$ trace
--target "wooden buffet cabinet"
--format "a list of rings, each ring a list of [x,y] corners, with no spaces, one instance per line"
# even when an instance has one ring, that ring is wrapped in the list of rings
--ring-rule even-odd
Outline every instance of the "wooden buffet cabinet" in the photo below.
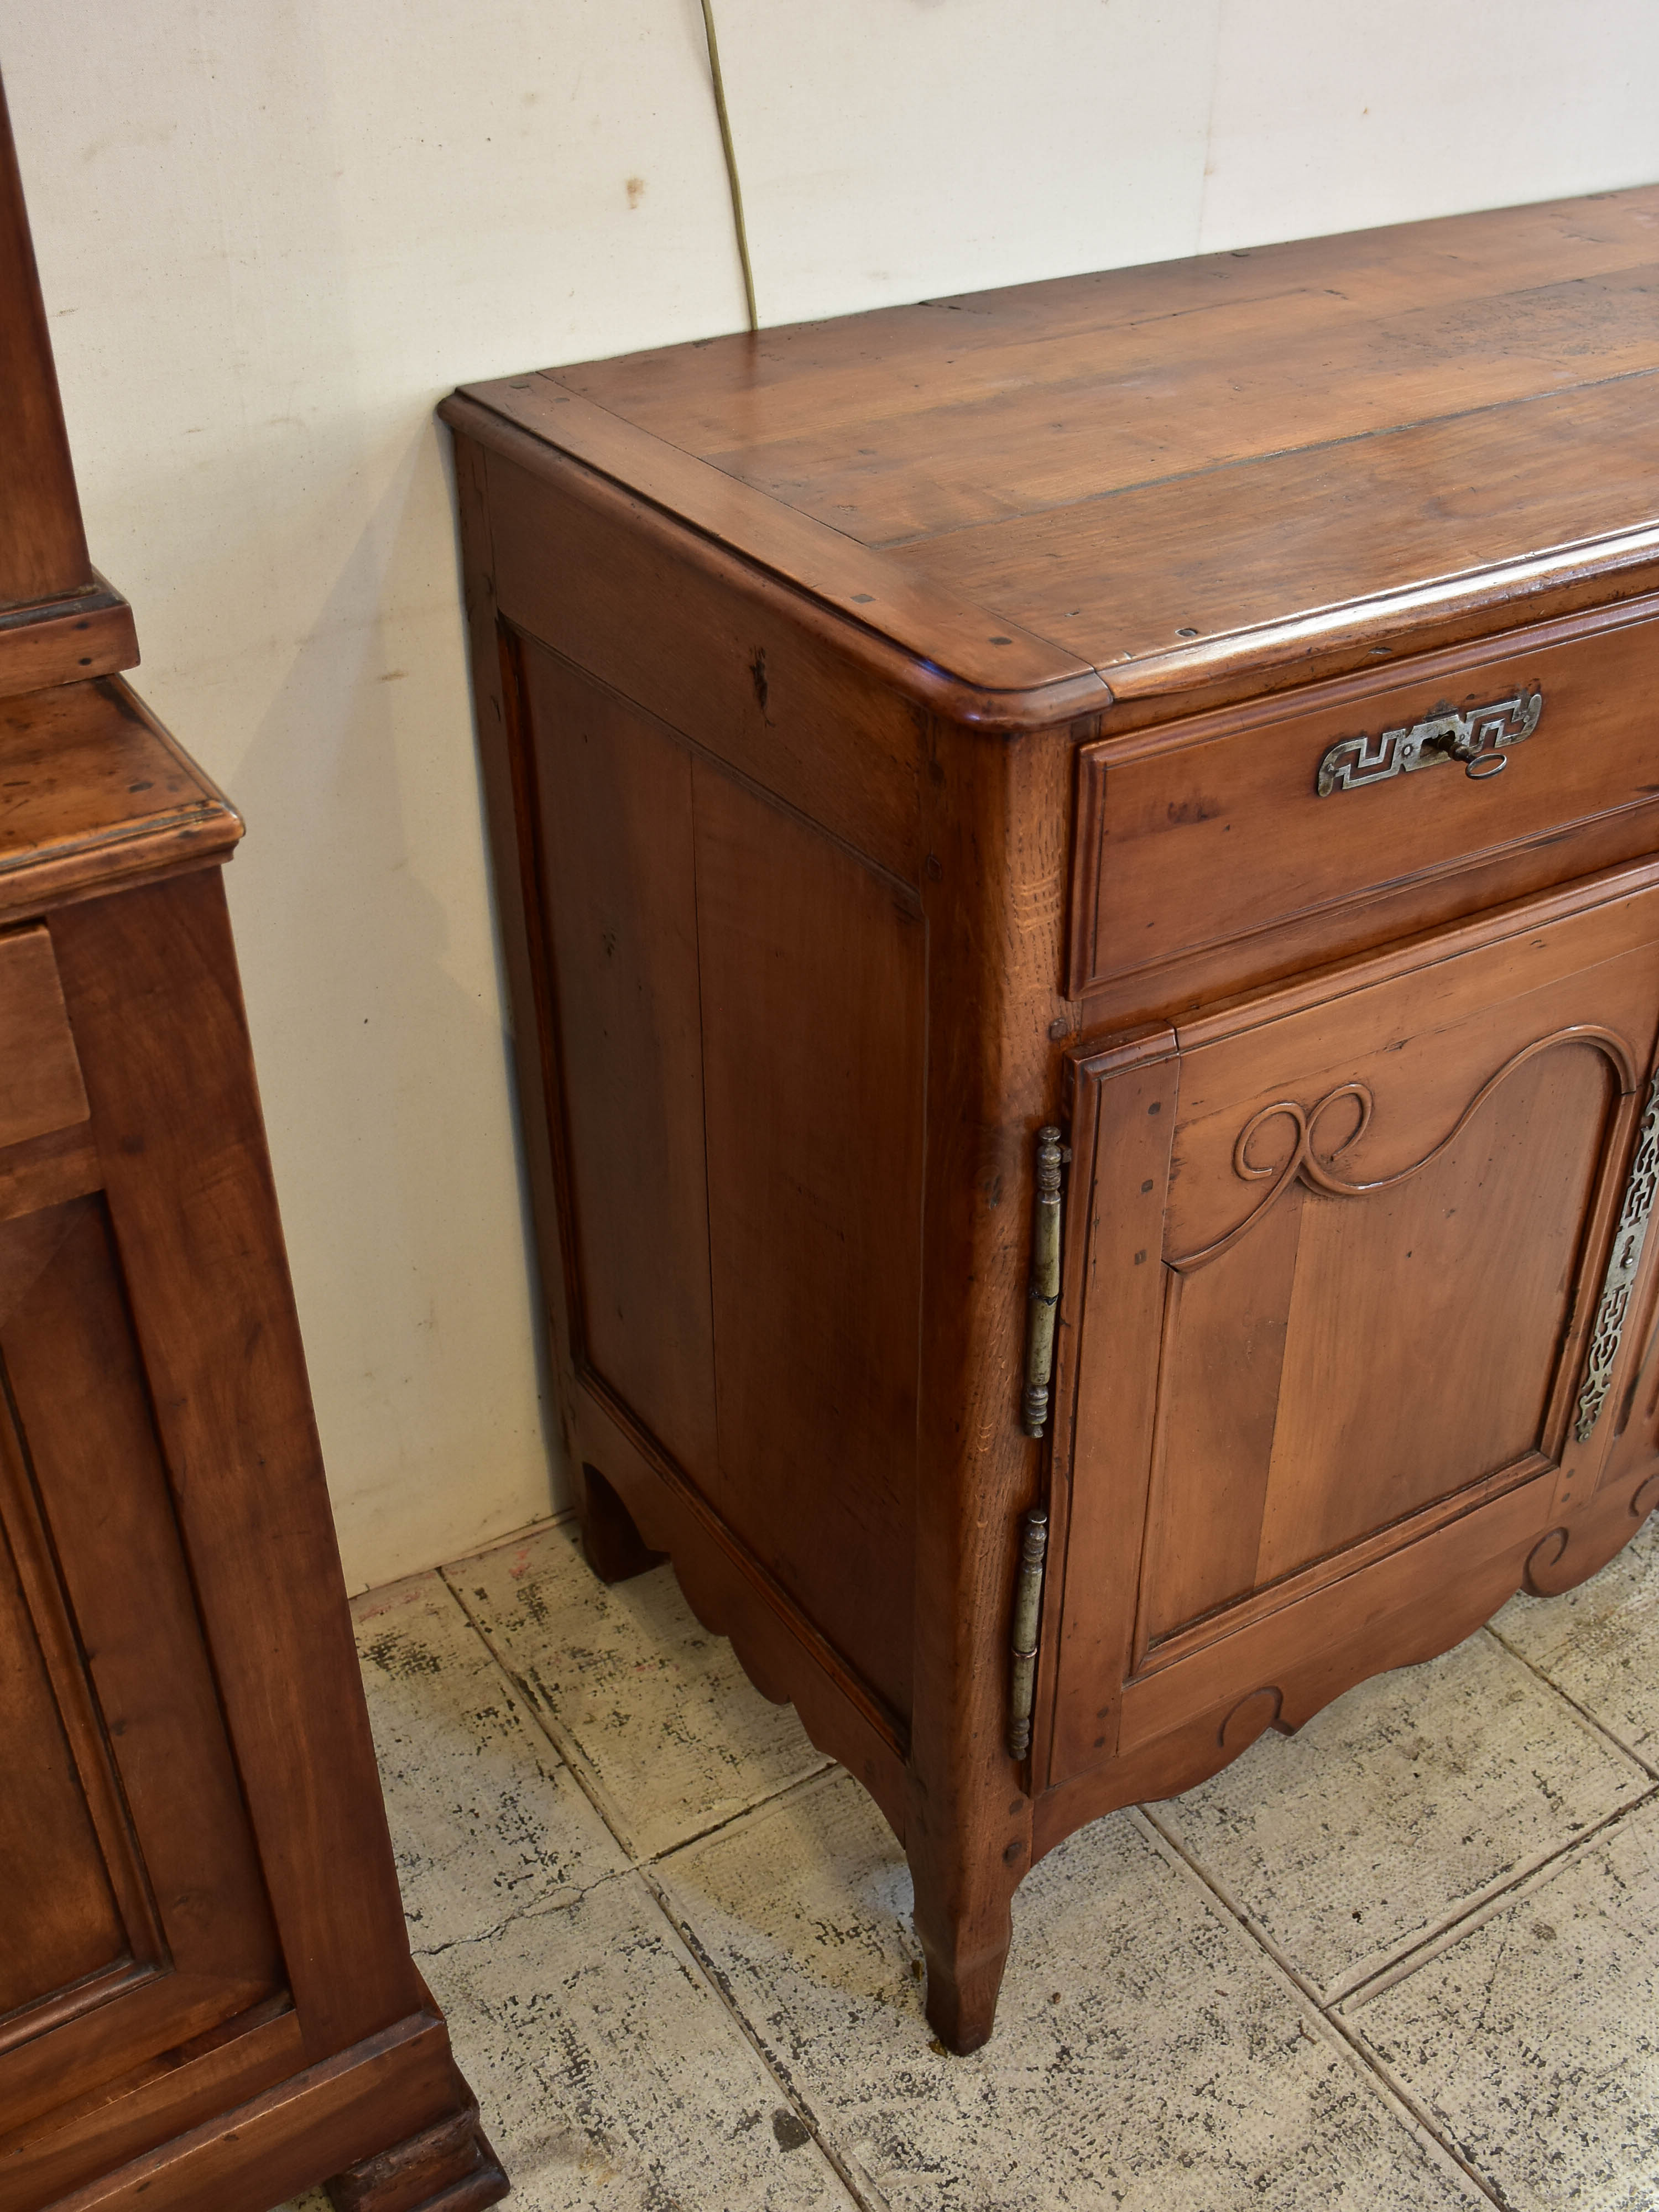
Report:
[[[476,2212],[507,2192],[437,2010],[410,1958],[283,1249],[222,881],[242,823],[118,676],[137,659],[130,609],[89,566],[3,100],[0,101],[0,2212],[259,2212],[325,2179],[338,2212]]]
[[[480,384],[444,404],[455,439],[476,687],[545,1281],[590,1558],[610,1577],[668,1553],[696,1610],[870,1790],[906,1845],[938,2033],[962,2051],[989,2034],[1016,1885],[1038,1856],[1107,1809],[1183,1790],[1367,1675],[1444,1650],[1520,1589],[1554,1592],[1601,1567],[1659,1501],[1653,1279],[1642,1244],[1659,1158],[1653,1077],[1659,995],[1659,188],[1024,287]]]

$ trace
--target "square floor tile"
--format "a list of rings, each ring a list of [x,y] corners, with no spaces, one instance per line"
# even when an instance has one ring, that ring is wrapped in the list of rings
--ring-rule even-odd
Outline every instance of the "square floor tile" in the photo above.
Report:
[[[412,1946],[422,1959],[455,1942],[474,1942],[520,1914],[561,1909],[592,1882],[626,1870],[629,1862],[439,1576],[430,1572],[368,1594],[353,1603],[362,1668]]]
[[[1342,2008],[1342,2016],[1516,2212],[1650,2212],[1659,2203],[1659,1804],[1648,1803],[1598,1834],[1526,1884],[1400,1980]]]
[[[631,1873],[590,1889],[568,1911],[516,1920],[486,1943],[453,1947],[422,1963],[513,2187],[519,2212],[853,2212],[854,2199],[672,1927],[642,1877]]]
[[[428,1574],[369,1595],[354,1606],[371,1717],[415,1955],[448,2021],[453,2045],[525,2212],[573,2212],[589,2205],[646,2212],[781,2212],[850,2206],[843,2186],[734,2021],[439,1577]]]
[[[520,2212],[856,2212],[854,2200],[679,1940],[641,1877],[631,1873],[588,1889],[562,1910],[517,1918],[477,1942],[450,1944],[422,1962],[514,2191],[508,2203]],[[320,2191],[287,2212],[329,2212]]]
[[[1211,1782],[1152,1809],[1153,1819],[1328,2003],[1652,1787],[1648,1775],[1492,1638],[1480,1632],[1439,1659],[1373,1679],[1346,1693],[1289,1738],[1271,1732]]]
[[[672,1906],[863,2196],[890,2212],[1232,2212],[1232,2207],[1416,2212],[1484,2203],[1459,2171],[1400,2118],[1328,2027],[1137,1815],[1119,1815],[1075,1835],[1035,1869],[1015,1901],[1015,1941],[994,2038],[969,2059],[947,2057],[927,2030],[905,1863],[880,1816],[850,1778],[837,1775],[811,1784],[664,1858],[655,1870]]]
[[[609,1588],[597,1582],[580,1556],[573,1528],[559,1527],[445,1568],[446,1578],[531,1699],[585,1767],[607,1818],[635,1853],[647,1859],[827,1765],[789,1707],[772,1705],[747,1682],[726,1640],[713,1636],[695,1620],[667,1566]]]
[[[1496,1617],[1492,1630],[1649,1765],[1659,1771],[1659,1517],[1656,1514],[1626,1548],[1590,1581],[1558,1596],[1544,1599],[1517,1596]]]

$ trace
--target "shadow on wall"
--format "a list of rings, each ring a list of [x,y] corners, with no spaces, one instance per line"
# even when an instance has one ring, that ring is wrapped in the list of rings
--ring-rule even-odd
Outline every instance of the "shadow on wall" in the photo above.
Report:
[[[491,1386],[506,1350],[515,1367],[540,1364],[544,1407],[553,1408],[517,1147],[504,1158],[497,1127],[512,1053],[489,921],[467,914],[482,823],[455,570],[431,558],[439,528],[453,539],[448,436],[429,422],[402,442],[379,497],[268,695],[234,775],[232,795],[250,828],[230,879],[240,938],[258,952],[248,963],[261,1054],[285,1062],[285,1098],[327,1101],[325,1123],[272,1111],[272,1134],[309,1357],[329,1418],[323,1442],[332,1462],[351,1470],[336,1510],[354,1588],[526,1522],[564,1501],[519,1484],[493,1511],[479,1498],[491,1466],[558,1452],[556,1435],[525,1437],[525,1408]]]

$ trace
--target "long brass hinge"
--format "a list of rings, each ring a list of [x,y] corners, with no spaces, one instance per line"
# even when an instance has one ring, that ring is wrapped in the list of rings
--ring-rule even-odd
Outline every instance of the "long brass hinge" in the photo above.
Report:
[[[1580,1444],[1590,1440],[1606,1396],[1619,1351],[1659,1184],[1659,1073],[1656,1073],[1650,1086],[1627,1177],[1622,1207],[1592,1328],[1590,1346],[1576,1414],[1574,1437]]]
[[[1022,1424],[1028,1436],[1041,1437],[1048,1419],[1056,1316],[1060,1285],[1060,1170],[1071,1153],[1062,1144],[1060,1127],[1046,1124],[1037,1134],[1024,1384],[1022,1404]]]
[[[1041,1438],[1047,1424],[1060,1275],[1060,1188],[1062,1166],[1071,1157],[1057,1125],[1046,1125],[1037,1133],[1022,1425],[1028,1435]],[[1024,1759],[1030,1749],[1048,1522],[1046,1509],[1038,1505],[1024,1515],[1012,1621],[1008,1750],[1014,1759]]]
[[[1011,1686],[1008,1747],[1012,1758],[1023,1759],[1030,1749],[1044,1568],[1048,1532],[1047,1510],[1038,1506],[1024,1516],[1019,1560],[1017,1571],[1011,1644]]]

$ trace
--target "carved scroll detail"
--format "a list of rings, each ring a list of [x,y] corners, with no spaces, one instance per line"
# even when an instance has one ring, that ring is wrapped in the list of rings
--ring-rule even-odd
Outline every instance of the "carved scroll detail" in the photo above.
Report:
[[[1337,1171],[1333,1163],[1363,1137],[1375,1114],[1375,1097],[1364,1083],[1355,1081],[1337,1086],[1309,1108],[1292,1099],[1277,1101],[1260,1109],[1240,1132],[1233,1149],[1233,1169],[1242,1181],[1269,1184],[1258,1202],[1233,1229],[1206,1247],[1167,1262],[1176,1272],[1188,1273],[1220,1257],[1275,1205],[1297,1179],[1327,1196],[1360,1197],[1395,1188],[1425,1170],[1454,1144],[1494,1091],[1524,1065],[1546,1052],[1565,1045],[1585,1045],[1599,1051],[1613,1065],[1626,1094],[1635,1088],[1636,1074],[1626,1045],[1614,1032],[1595,1025],[1574,1025],[1538,1039],[1511,1057],[1475,1093],[1449,1132],[1417,1162],[1393,1175],[1368,1181],[1349,1181]],[[1261,1130],[1282,1116],[1296,1131],[1296,1144],[1279,1166],[1256,1164],[1249,1157],[1252,1142]],[[1347,1098],[1358,1105],[1358,1124],[1322,1158],[1315,1149],[1316,1132],[1328,1109]]]
[[[1575,1441],[1588,1443],[1596,1424],[1618,1353],[1659,1182],[1659,1073],[1656,1073],[1640,1127],[1596,1314],[1574,1425]]]
[[[1523,1588],[1533,1596],[1559,1595],[1579,1578],[1570,1571],[1565,1580],[1558,1580],[1554,1571],[1561,1564],[1571,1545],[1572,1531],[1566,1527],[1558,1526],[1550,1529],[1536,1541],[1528,1555],[1523,1574]]]
[[[1250,1692],[1230,1710],[1217,1731],[1217,1743],[1235,1755],[1269,1728],[1279,1725],[1284,1705],[1284,1692],[1278,1685],[1267,1685]]]

